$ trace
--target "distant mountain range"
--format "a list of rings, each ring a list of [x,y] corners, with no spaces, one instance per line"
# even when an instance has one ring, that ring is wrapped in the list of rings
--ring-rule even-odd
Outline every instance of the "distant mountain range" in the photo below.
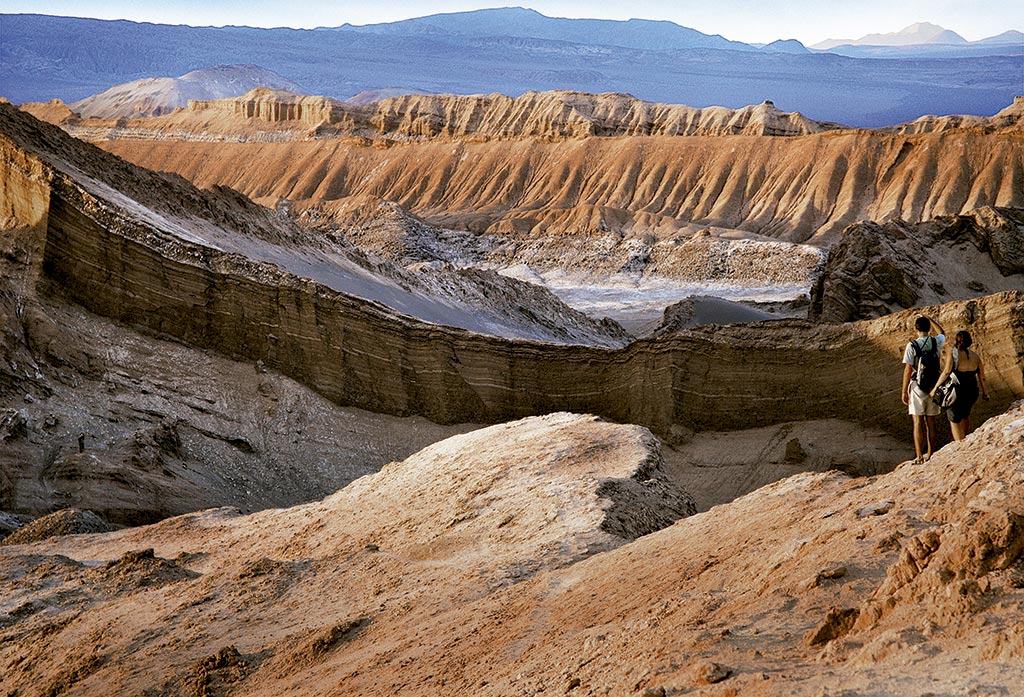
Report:
[[[756,49],[748,44],[728,40],[719,35],[710,35],[667,21],[636,19],[621,21],[593,19],[572,19],[548,17],[534,10],[525,8],[499,8],[455,13],[438,14],[384,24],[356,25],[346,24],[336,29],[365,33],[395,35],[459,36],[480,38],[497,36],[542,39],[583,44],[592,44],[651,50],[698,48],[728,49],[749,51]]]
[[[314,93],[345,100],[361,93],[500,93],[516,96],[531,90],[569,89],[593,93],[624,92],[645,100],[701,107],[715,105],[737,108],[771,99],[784,111],[799,111],[814,119],[870,127],[906,122],[925,114],[994,114],[1024,90],[1024,44],[1011,32],[981,42],[900,46],[841,46],[826,52],[808,50],[795,40],[778,41],[761,48],[712,36],[668,22],[556,19],[520,7],[438,15],[380,25],[348,26],[312,30],[196,27],[30,15],[0,15],[0,95],[16,103],[60,98],[72,103],[131,80],[177,75],[224,64],[261,66]]]
[[[812,48],[825,50],[843,45],[903,46],[925,44],[967,44],[967,40],[958,34],[931,23],[915,23],[898,32],[882,34],[870,34],[856,40],[848,39],[831,39],[812,45]]]
[[[858,39],[831,39],[812,45],[811,49],[828,51],[842,55],[872,57],[958,57],[984,55],[1008,51],[1024,51],[1024,32],[1009,30],[999,35],[972,42],[954,32],[937,25],[925,22],[913,24],[898,32],[866,35]]]

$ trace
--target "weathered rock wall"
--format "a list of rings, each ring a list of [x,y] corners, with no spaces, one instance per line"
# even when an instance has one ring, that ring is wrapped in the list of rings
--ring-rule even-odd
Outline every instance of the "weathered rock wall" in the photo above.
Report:
[[[45,226],[44,291],[62,294],[93,312],[238,359],[260,361],[337,402],[392,414],[420,414],[440,422],[493,422],[561,410],[596,413],[622,422],[642,424],[671,437],[675,428],[730,430],[806,419],[841,418],[905,435],[906,419],[898,394],[901,352],[915,313],[910,311],[868,322],[828,326],[792,321],[733,327],[708,327],[638,342],[617,350],[507,341],[417,321],[379,304],[360,300],[247,258],[219,251],[156,228],[122,196],[154,201],[158,211],[179,207],[200,224],[232,226],[240,234],[283,238],[292,233],[270,213],[229,192],[199,192],[181,180],[140,170],[76,143],[57,129],[32,131],[31,124],[18,125],[17,119],[5,125],[49,159],[7,139],[0,143],[4,162],[22,161],[19,170],[36,174],[4,178],[5,200],[33,202],[17,209]],[[996,412],[1024,393],[1021,370],[1024,354],[1024,293],[1017,291],[931,309],[950,330],[968,326],[987,357],[992,401],[978,406],[981,417]],[[83,170],[118,186],[101,200],[74,180]],[[108,191],[94,181],[91,191]]]
[[[499,94],[465,96],[449,95],[410,95],[385,99],[366,106],[373,110],[372,122],[380,136],[399,138],[450,136],[471,136],[505,138],[558,138],[597,136],[702,135],[759,135],[782,136],[803,135],[841,128],[838,124],[813,121],[798,113],[781,112],[770,101],[734,110],[722,107],[696,108],[683,105],[646,102],[624,94],[591,94],[567,91],[528,92],[515,98]],[[346,110],[356,111],[347,104]]]
[[[16,146],[0,134],[0,182],[3,194],[0,198],[0,251],[6,256],[20,262],[23,267],[32,268],[30,260],[40,260],[42,245],[45,235],[49,205],[49,185],[47,181],[48,168],[36,158]]]
[[[394,201],[428,221],[449,227],[525,238],[560,232],[599,232],[607,230],[672,230],[691,224],[740,229],[795,242],[830,242],[847,226],[861,220],[899,219],[915,223],[938,215],[963,214],[983,206],[1024,206],[1024,136],[966,131],[951,131],[919,135],[889,135],[867,132],[833,132],[796,138],[698,137],[591,138],[557,143],[524,140],[480,143],[423,142],[377,148],[337,140],[283,143],[225,143],[114,141],[100,143],[101,147],[147,168],[176,172],[202,187],[222,183],[270,205],[283,198],[302,206],[321,205],[331,208],[340,223],[362,221],[381,199]]]
[[[194,112],[211,110],[225,112],[239,117],[256,119],[272,123],[299,121],[312,126],[343,120],[343,112],[340,102],[327,97],[313,96],[301,96],[264,88],[258,88],[241,97],[210,100],[188,100],[187,110]]]
[[[236,98],[188,101],[188,112],[156,120],[141,119],[130,122],[134,129],[161,128],[172,122],[181,125],[191,122],[198,129],[215,133],[232,124],[204,122],[191,117],[206,112],[218,112],[274,124],[298,121],[318,128],[316,137],[358,136],[374,139],[410,140],[444,138],[502,139],[517,138],[561,139],[594,136],[683,135],[722,135],[795,136],[842,128],[837,124],[813,121],[798,113],[781,112],[770,101],[734,110],[722,107],[696,108],[681,105],[646,102],[624,94],[591,94],[568,91],[529,92],[517,98],[498,94],[476,95],[417,94],[389,98],[366,104],[354,104],[317,96],[301,96],[277,90],[258,88]],[[117,125],[108,135],[115,138],[132,136]]]
[[[838,243],[830,249],[825,267],[813,288],[809,316],[812,320],[843,322],[882,316],[909,307],[969,298],[1002,290],[1024,290],[1024,209],[986,207],[964,216],[947,216],[912,225],[899,221],[882,224],[867,222],[858,223],[846,229]]]
[[[475,421],[493,422],[561,410],[597,413],[619,421],[642,424],[671,437],[674,424],[693,429],[737,429],[788,421],[837,417],[902,434],[906,425],[898,394],[900,351],[909,334],[913,313],[904,313],[872,322],[822,327],[796,321],[696,330],[660,340],[639,341],[620,351],[505,341],[418,322],[245,259],[167,239],[137,223],[109,220],[74,183],[59,178],[53,185],[44,271],[69,297],[94,312],[239,359],[256,360],[310,386],[336,402],[393,414],[421,414],[440,422]],[[946,326],[969,326],[989,356],[990,414],[1024,393],[1021,370],[1024,353],[1024,294],[1018,292],[944,306],[937,311]]]

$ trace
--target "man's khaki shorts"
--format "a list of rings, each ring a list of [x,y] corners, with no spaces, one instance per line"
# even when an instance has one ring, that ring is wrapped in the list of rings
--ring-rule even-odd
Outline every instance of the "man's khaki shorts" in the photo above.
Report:
[[[909,407],[909,415],[932,416],[937,416],[941,413],[941,409],[938,405],[934,403],[930,396],[919,388],[916,382],[910,382]]]

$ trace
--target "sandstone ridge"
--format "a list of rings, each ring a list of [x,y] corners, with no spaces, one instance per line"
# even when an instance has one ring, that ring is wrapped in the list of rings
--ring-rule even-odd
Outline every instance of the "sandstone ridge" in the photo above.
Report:
[[[835,131],[793,138],[766,138],[753,136],[701,137],[588,138],[557,143],[523,140],[478,143],[414,142],[383,149],[343,140],[279,143],[214,143],[129,140],[102,142],[102,147],[147,168],[176,172],[200,186],[227,185],[268,206],[286,198],[299,211],[314,206],[332,214],[339,225],[365,222],[381,200],[392,201],[427,221],[441,226],[520,239],[549,235],[614,232],[667,235],[709,226],[755,233],[792,242],[830,243],[847,226],[862,220],[902,219],[913,224],[940,215],[961,215],[984,206],[1024,207],[1024,140],[1011,134],[955,130],[903,136],[865,131]]]
[[[986,207],[965,216],[946,216],[913,225],[898,221],[881,224],[865,222],[850,226],[830,251],[827,262],[812,291],[810,319],[843,322],[882,316],[905,308],[967,298],[986,293],[1024,288],[1024,210]]]
[[[568,91],[527,92],[521,96],[412,94],[366,103],[343,102],[323,96],[302,96],[261,86],[239,97],[212,100],[190,99],[185,110],[155,119],[137,119],[108,124],[86,122],[69,129],[76,136],[94,139],[143,138],[148,131],[152,138],[165,139],[176,133],[190,133],[192,138],[262,140],[268,126],[278,126],[295,139],[351,137],[388,141],[455,139],[482,140],[532,138],[558,140],[596,136],[639,136],[732,135],[795,136],[843,128],[837,124],[813,121],[798,113],[781,112],[771,101],[734,110],[722,107],[699,108],[642,101],[625,94],[591,94]]]

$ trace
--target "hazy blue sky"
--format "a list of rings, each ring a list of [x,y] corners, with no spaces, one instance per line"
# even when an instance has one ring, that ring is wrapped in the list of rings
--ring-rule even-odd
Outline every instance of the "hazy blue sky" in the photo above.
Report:
[[[866,34],[897,31],[912,23],[929,20],[974,41],[1012,29],[1024,30],[1024,3],[1019,0],[866,0],[776,0],[770,3],[762,0],[630,0],[619,3],[572,0],[518,1],[548,16],[623,19],[634,17],[669,20],[711,34],[720,34],[729,39],[752,42],[766,42],[777,39],[796,38],[808,45],[829,38],[858,38]],[[27,12],[108,19],[119,18],[160,23],[206,25],[234,24],[265,27],[284,26],[303,28],[384,22],[430,14],[515,5],[517,0],[490,2],[486,0],[436,0],[415,2],[411,0],[225,0],[1,0],[0,11],[11,13]]]

